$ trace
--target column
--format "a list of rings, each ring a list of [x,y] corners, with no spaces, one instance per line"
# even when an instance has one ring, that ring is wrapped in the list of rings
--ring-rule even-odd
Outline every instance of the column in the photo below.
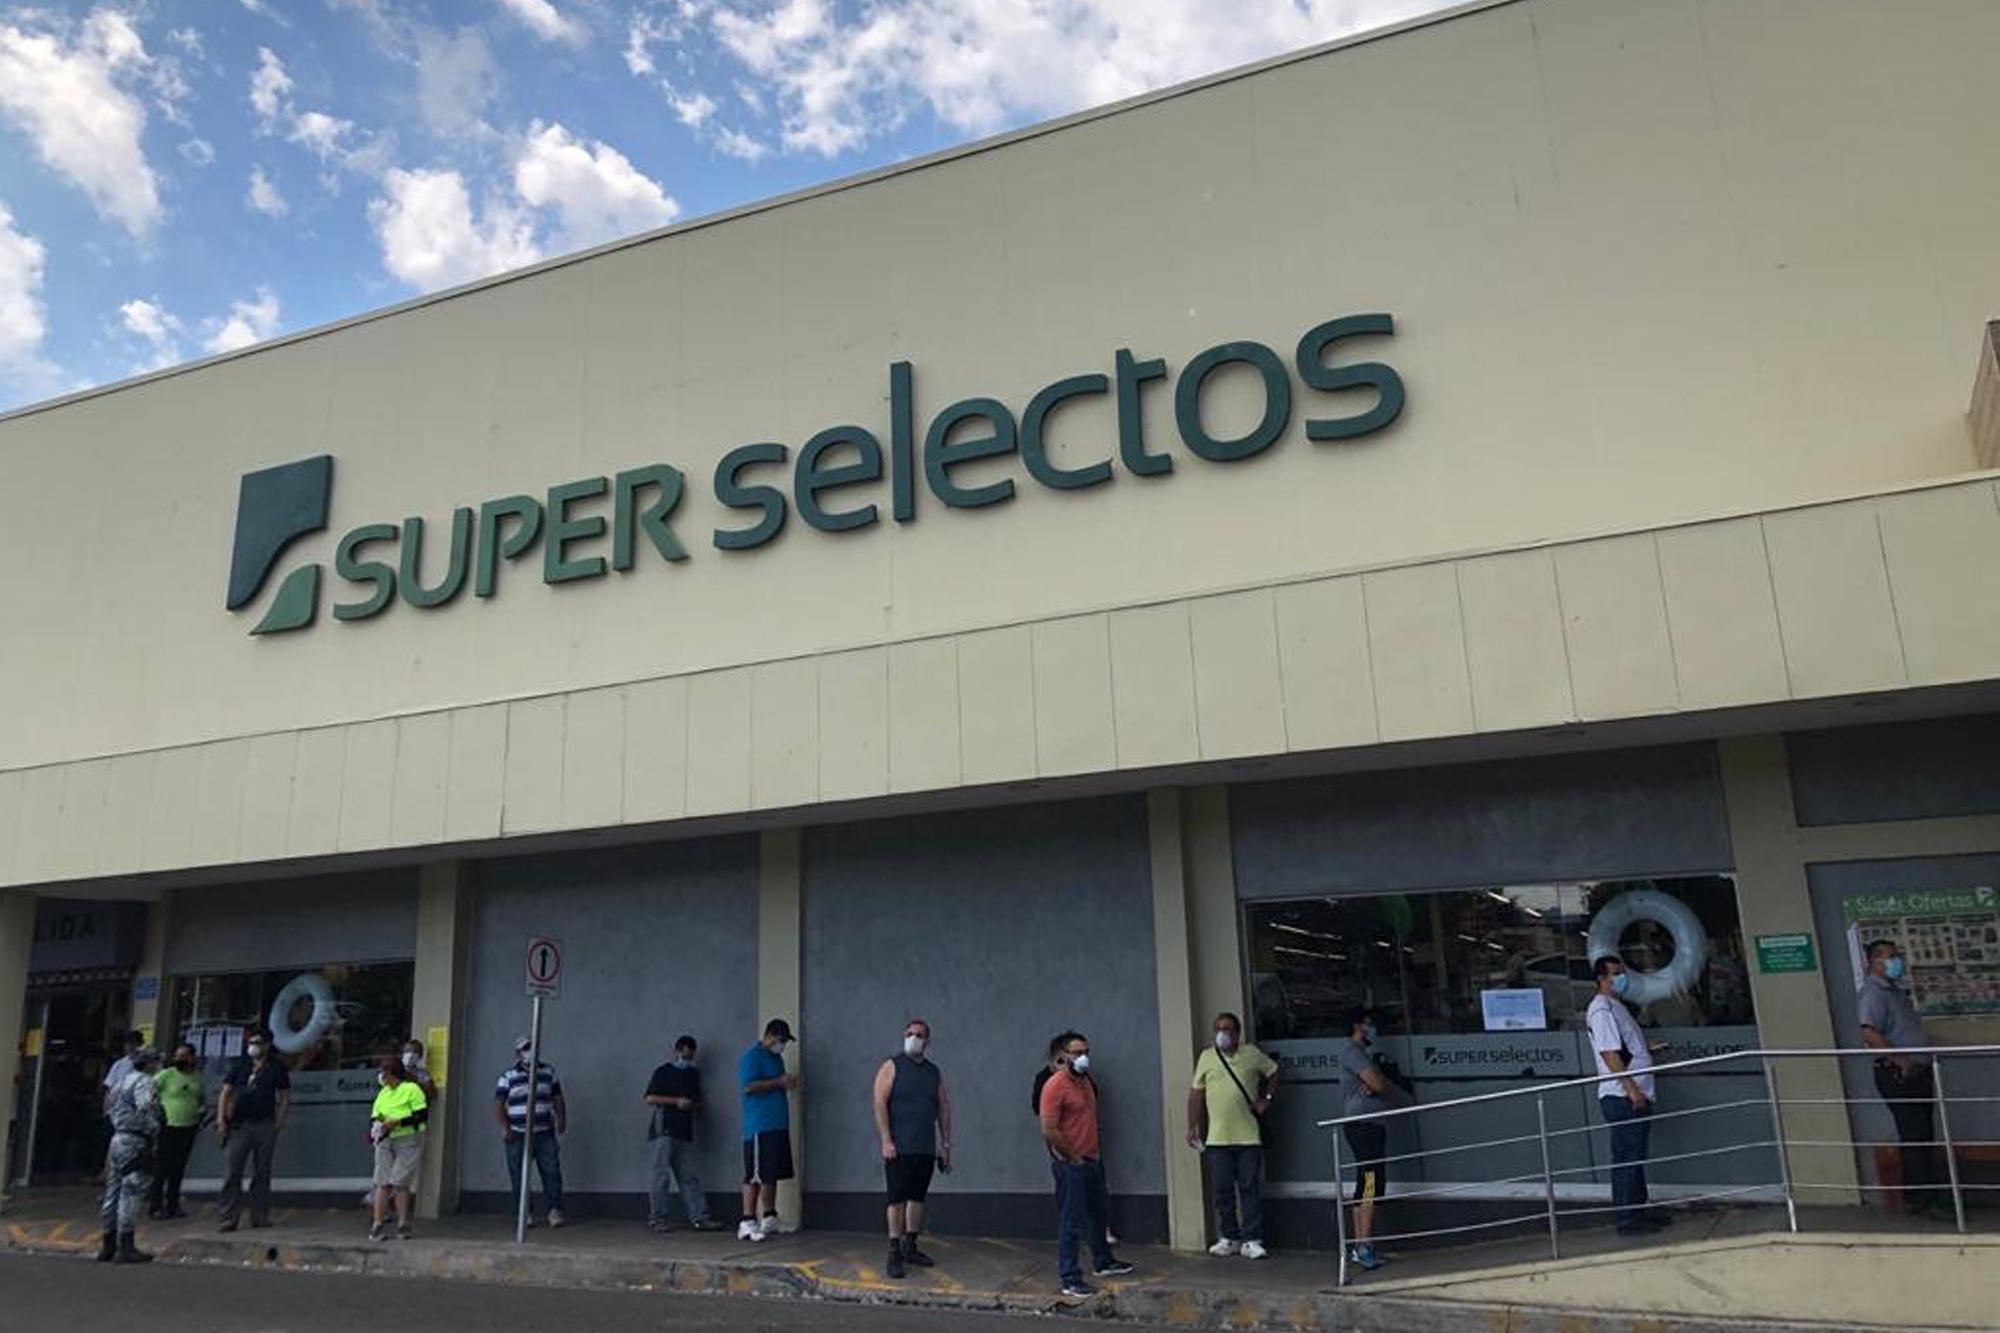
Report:
[[[18,890],[0,890],[0,1094],[8,1099],[0,1109],[0,1172],[4,1172],[12,1149],[12,1133],[26,1134],[26,1125],[12,1126],[15,1081],[19,1070],[18,1037],[22,1029],[25,990],[32,943],[36,902],[34,894]],[[12,1178],[0,1181],[0,1194],[4,1194]]]
[[[1822,971],[1766,974],[1755,966],[1755,935],[1801,932],[1815,937],[1820,961],[1835,943],[1817,938],[1783,739],[1773,735],[1722,740],[1718,748],[1737,876],[1739,905],[1761,1042],[1765,1047],[1832,1048],[1837,1044]],[[1802,1190],[1796,1197],[1803,1203],[1859,1203],[1854,1157],[1849,1149],[1800,1147],[1789,1152],[1793,1179],[1847,1188]],[[1845,1094],[1836,1061],[1829,1059],[1774,1061],[1781,1097],[1837,1100]],[[1785,1108],[1781,1119],[1787,1140],[1842,1141],[1851,1138],[1849,1117],[1838,1103]]]
[[[457,1212],[459,1190],[458,1164],[460,1116],[451,1100],[454,1086],[461,1097],[468,1086],[453,1067],[454,1045],[464,1030],[464,998],[469,972],[471,885],[463,862],[449,861],[423,865],[419,871],[417,932],[411,1027],[413,1035],[425,1043],[427,1061],[440,1090],[439,1105],[432,1109],[416,1200],[417,1213],[426,1219]]]
[[[801,832],[796,828],[765,830],[760,836],[758,987],[758,1029],[771,1018],[783,1017],[802,1033],[802,951]],[[802,1100],[806,1088],[790,1094],[795,1180],[781,1183],[777,1197],[780,1219],[785,1226],[798,1227],[802,1220],[802,1190],[807,1167]],[[797,1056],[787,1052],[788,1069],[797,1073]]]
[[[166,1000],[165,945],[171,896],[162,892],[157,899],[147,904],[146,930],[141,961],[136,976],[131,1005],[131,1027],[143,1031],[156,1047],[162,1039],[162,1007]],[[151,986],[151,995],[142,997],[138,985],[141,981]],[[163,1059],[170,1059],[172,1051],[162,1051]]]

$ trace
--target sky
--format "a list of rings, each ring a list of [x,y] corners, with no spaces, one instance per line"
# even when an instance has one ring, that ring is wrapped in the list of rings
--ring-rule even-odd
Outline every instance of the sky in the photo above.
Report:
[[[1444,7],[1446,0],[140,0],[16,5],[0,0],[0,411],[225,351],[611,240],[852,174]]]

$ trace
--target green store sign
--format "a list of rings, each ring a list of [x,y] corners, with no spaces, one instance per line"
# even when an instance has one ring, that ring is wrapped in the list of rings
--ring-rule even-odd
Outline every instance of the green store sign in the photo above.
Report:
[[[1298,415],[1311,442],[1345,441],[1378,432],[1396,420],[1406,403],[1402,378],[1382,362],[1337,363],[1336,350],[1345,339],[1393,335],[1390,314],[1357,314],[1329,320],[1305,332],[1288,358],[1259,342],[1227,342],[1203,350],[1172,376],[1165,362],[1118,349],[1110,371],[1075,374],[1043,387],[1019,411],[991,397],[961,398],[919,421],[910,362],[889,366],[886,430],[851,424],[829,426],[794,448],[779,442],[748,443],[726,452],[709,479],[715,499],[740,519],[709,534],[710,544],[724,553],[753,550],[778,538],[793,515],[813,529],[838,535],[882,522],[915,523],[923,506],[978,510],[1015,499],[1018,477],[1000,476],[973,483],[959,469],[976,461],[1016,456],[1027,479],[1053,490],[1081,490],[1108,484],[1120,473],[1154,480],[1174,472],[1178,454],[1153,445],[1147,407],[1170,387],[1174,430],[1187,455],[1221,465],[1252,459],[1280,441]],[[561,483],[539,495],[513,494],[455,508],[447,525],[416,516],[360,524],[336,542],[331,579],[317,562],[286,573],[252,635],[294,630],[316,623],[326,585],[334,583],[332,617],[346,623],[379,616],[398,600],[421,611],[445,607],[466,592],[490,598],[503,586],[503,569],[538,566],[542,583],[554,585],[634,572],[643,561],[686,562],[690,553],[672,524],[688,481],[671,463],[658,463]],[[240,612],[255,602],[290,544],[329,525],[334,458],[322,455],[246,474],[241,482],[226,606]],[[1217,371],[1244,366],[1261,381],[1263,410],[1255,425],[1238,436],[1212,434],[1201,410],[1205,389]],[[1107,411],[1100,458],[1064,466],[1052,456],[1046,437],[1052,417],[1088,411],[1094,402]],[[1372,391],[1373,405],[1341,415],[1316,396]],[[444,571],[426,583],[422,571],[441,562]]]

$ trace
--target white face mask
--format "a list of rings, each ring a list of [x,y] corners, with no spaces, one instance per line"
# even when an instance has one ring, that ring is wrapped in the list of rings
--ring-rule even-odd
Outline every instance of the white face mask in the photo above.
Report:
[[[417,1053],[412,1051],[405,1051],[401,1057],[401,1064],[406,1069],[415,1069],[420,1061]]]
[[[1233,1050],[1236,1045],[1236,1038],[1231,1032],[1224,1030],[1217,1030],[1214,1035],[1214,1042],[1218,1050],[1225,1052]]]
[[[926,1051],[928,1044],[927,1039],[921,1036],[913,1034],[906,1034],[903,1041],[903,1049],[905,1054],[912,1058],[920,1057]]]
[[[1077,1075],[1087,1075],[1090,1065],[1090,1055],[1086,1052],[1075,1055],[1070,1058],[1070,1066]]]
[[[262,1057],[265,1048],[260,1044],[252,1043],[245,1048],[248,1056],[254,1060]]]

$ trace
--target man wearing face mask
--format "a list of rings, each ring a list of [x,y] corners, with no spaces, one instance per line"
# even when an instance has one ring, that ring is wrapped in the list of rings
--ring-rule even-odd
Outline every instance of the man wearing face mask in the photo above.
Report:
[[[1856,1001],[1863,1043],[1881,1052],[1874,1063],[1874,1081],[1893,1118],[1901,1144],[1899,1151],[1905,1207],[1908,1211],[1955,1218],[1948,1194],[1948,1171],[1936,1142],[1934,1119],[1935,1084],[1929,1056],[1898,1054],[1903,1050],[1931,1045],[1910,995],[1901,984],[1906,975],[1906,960],[1894,941],[1878,938],[1865,946],[1868,969]]]
[[[163,1121],[158,1144],[158,1165],[153,1177],[148,1216],[155,1221],[186,1217],[181,1207],[181,1186],[205,1108],[205,1086],[193,1046],[183,1043],[176,1047],[172,1064],[155,1075],[155,1089]]]
[[[885,1271],[892,1280],[904,1277],[907,1265],[930,1268],[935,1262],[917,1246],[928,1192],[934,1170],[950,1171],[951,1110],[941,1071],[928,1057],[931,1033],[927,1021],[915,1018],[906,1023],[901,1053],[881,1064],[873,1086],[873,1108],[885,1167],[889,1253]]]
[[[1618,1233],[1639,1236],[1671,1221],[1665,1213],[1649,1209],[1644,1163],[1647,1156],[1655,1085],[1652,1054],[1643,1032],[1622,998],[1630,984],[1623,962],[1613,954],[1594,960],[1597,991],[1587,1009],[1586,1022],[1600,1078],[1598,1092],[1601,1112],[1610,1129],[1612,1192]]]
[[[1342,1134],[1355,1163],[1356,1181],[1352,1213],[1350,1258],[1363,1269],[1373,1271],[1387,1263],[1372,1243],[1374,1208],[1384,1189],[1387,1127],[1380,1119],[1344,1124]],[[1340,1052],[1339,1063],[1344,1116],[1365,1115],[1389,1109],[1389,1080],[1368,1049],[1379,1038],[1373,1012],[1363,1006],[1351,1010],[1349,1040]]]
[[[782,1051],[795,1039],[788,1021],[775,1017],[766,1024],[761,1041],[747,1049],[738,1064],[738,1080],[742,1096],[742,1122],[744,1169],[742,1192],[742,1215],[737,1233],[740,1240],[759,1242],[783,1230],[777,1211],[777,1183],[793,1178],[788,1094],[802,1085],[801,1075],[787,1073]]]
[[[567,1130],[567,1105],[563,1085],[548,1061],[536,1059],[532,1085],[534,1112],[530,1150],[528,1106],[531,1090],[529,1059],[533,1044],[529,1036],[519,1036],[514,1046],[515,1061],[495,1082],[494,1116],[502,1131],[503,1150],[509,1172],[512,1197],[519,1199],[527,1152],[532,1151],[534,1169],[541,1185],[548,1226],[555,1229],[565,1225],[563,1186],[559,1138]]]
[[[1043,1135],[1052,1155],[1060,1212],[1059,1235],[1059,1272],[1062,1296],[1080,1300],[1097,1292],[1082,1276],[1080,1248],[1086,1239],[1091,1249],[1095,1276],[1119,1276],[1133,1272],[1133,1266],[1116,1258],[1105,1235],[1109,1204],[1101,1158],[1096,1089],[1090,1079],[1089,1041],[1083,1034],[1072,1031],[1059,1035],[1062,1068],[1047,1081],[1041,1094],[1040,1117]]]
[[[224,1080],[217,1115],[217,1138],[225,1153],[224,1179],[218,1210],[220,1232],[236,1231],[243,1201],[242,1176],[246,1162],[251,1168],[250,1209],[252,1228],[269,1227],[271,1173],[277,1138],[281,1133],[291,1105],[289,1070],[273,1056],[269,1030],[258,1030],[245,1046],[246,1054],[234,1062]]]
[[[1208,1252],[1220,1258],[1238,1254],[1254,1260],[1267,1257],[1261,1237],[1264,1154],[1261,1124],[1275,1093],[1279,1067],[1255,1045],[1241,1042],[1241,1019],[1227,1011],[1214,1018],[1213,1045],[1198,1056],[1187,1106],[1188,1143],[1205,1156],[1220,1237]]]
[[[125,1264],[149,1262],[152,1256],[135,1248],[137,1214],[151,1187],[152,1174],[155,1169],[159,1114],[154,1076],[159,1066],[158,1051],[144,1045],[131,1053],[129,1069],[120,1083],[112,1090],[105,1109],[112,1134],[107,1152],[102,1210],[103,1234],[98,1260]]]
[[[697,1231],[717,1230],[721,1224],[710,1217],[704,1191],[695,1167],[694,1119],[702,1100],[701,1076],[695,1065],[698,1047],[694,1036],[683,1035],[677,1039],[671,1060],[655,1068],[642,1099],[653,1110],[648,1130],[652,1153],[648,1228],[660,1233],[670,1229],[669,1203],[677,1187],[688,1223]]]

